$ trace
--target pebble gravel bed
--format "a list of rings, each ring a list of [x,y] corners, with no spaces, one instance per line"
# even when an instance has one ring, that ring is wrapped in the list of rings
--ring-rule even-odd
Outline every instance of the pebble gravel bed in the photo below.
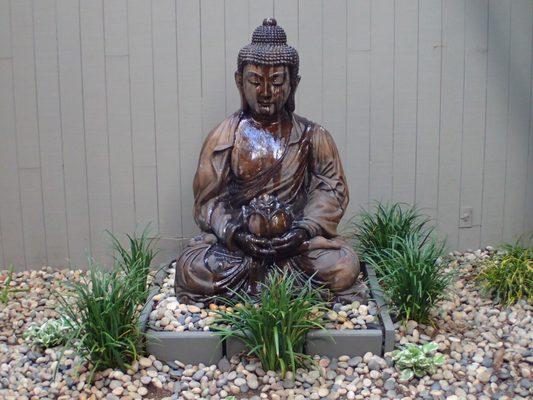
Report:
[[[175,263],[172,263],[167,269],[159,292],[153,297],[154,305],[149,317],[149,327],[154,330],[163,331],[196,331],[200,330],[209,331],[216,320],[217,315],[215,311],[219,309],[226,311],[226,307],[222,305],[198,303],[190,304],[180,304],[174,294]],[[330,329],[364,329],[375,326],[378,322],[376,302],[367,299],[371,296],[367,284],[362,282],[359,288],[360,301],[352,301],[347,304],[335,303],[331,305],[331,309],[325,314],[325,328]]]
[[[57,317],[51,292],[65,280],[78,279],[83,273],[79,271],[54,270],[47,268],[37,271],[20,272],[14,275],[15,286],[32,289],[26,293],[12,293],[7,305],[0,304],[0,399],[96,399],[119,400],[146,399],[225,399],[231,395],[239,399],[303,400],[308,399],[441,399],[450,400],[527,399],[532,397],[531,378],[533,331],[532,306],[522,302],[510,307],[497,306],[480,294],[472,279],[477,261],[488,256],[492,248],[465,253],[454,253],[449,266],[459,272],[449,300],[443,301],[435,311],[432,326],[420,325],[413,321],[396,324],[396,343],[417,343],[436,342],[447,362],[432,375],[402,383],[389,356],[380,357],[367,352],[363,357],[315,358],[316,366],[308,370],[299,369],[294,377],[289,373],[284,380],[273,371],[264,371],[256,360],[246,357],[223,358],[217,365],[185,365],[177,361],[166,365],[152,356],[140,358],[128,371],[109,370],[98,372],[92,385],[87,384],[88,372],[71,351],[67,350],[54,380],[53,371],[58,362],[61,347],[41,351],[29,348],[20,335],[30,323]]]

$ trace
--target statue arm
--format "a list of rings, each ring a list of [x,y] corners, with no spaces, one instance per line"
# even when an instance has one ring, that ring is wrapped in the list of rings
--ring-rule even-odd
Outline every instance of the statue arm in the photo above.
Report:
[[[193,188],[195,201],[194,212],[195,221],[202,231],[211,232],[230,249],[234,249],[234,235],[239,226],[238,222],[239,210],[233,210],[227,207],[226,197],[227,191],[227,185],[230,169],[230,160],[231,146],[224,147],[218,146],[218,137],[221,127],[219,126],[210,134],[204,143],[193,183]]]
[[[337,236],[337,227],[347,207],[349,199],[347,184],[339,154],[333,138],[324,128],[316,125],[311,133],[311,158],[310,162],[311,174],[308,197],[308,201],[304,209],[302,219],[296,225],[306,230],[311,238],[319,235],[329,238]]]

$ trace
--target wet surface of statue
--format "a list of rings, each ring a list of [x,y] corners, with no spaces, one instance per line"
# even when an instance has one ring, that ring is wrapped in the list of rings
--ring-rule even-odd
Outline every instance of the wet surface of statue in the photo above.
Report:
[[[294,95],[300,79],[298,72],[299,61],[297,51],[287,45],[285,31],[270,17],[253,32],[252,43],[240,50],[235,78],[241,97],[241,109],[226,119],[213,130],[204,142],[193,186],[195,201],[195,219],[203,233],[191,240],[177,262],[175,289],[178,299],[183,302],[199,301],[214,295],[231,295],[231,291],[245,291],[252,293],[258,291],[258,284],[272,266],[291,269],[338,294],[351,288],[359,273],[359,263],[356,255],[347,243],[337,235],[337,226],[348,205],[348,190],[339,155],[331,135],[321,126],[295,114]]]

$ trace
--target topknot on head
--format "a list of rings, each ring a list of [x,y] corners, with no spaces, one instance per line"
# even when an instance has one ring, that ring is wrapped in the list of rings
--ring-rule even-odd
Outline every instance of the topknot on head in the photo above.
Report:
[[[275,18],[272,17],[268,17],[263,20],[263,26],[277,26],[277,22]]]
[[[277,22],[274,18],[270,17],[264,19],[262,25],[258,26],[254,31],[252,35],[252,44],[261,44],[273,46],[279,46],[287,44],[287,39],[285,31],[282,27],[277,25]]]

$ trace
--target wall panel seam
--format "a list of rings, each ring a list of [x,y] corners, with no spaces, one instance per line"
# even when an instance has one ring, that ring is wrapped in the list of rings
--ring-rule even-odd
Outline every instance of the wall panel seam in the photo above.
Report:
[[[46,225],[46,215],[44,207],[44,200],[42,163],[41,150],[42,152],[39,121],[39,105],[37,100],[38,96],[37,73],[36,69],[37,64],[35,38],[35,21],[34,2],[33,0],[31,5],[32,19],[32,28],[33,60],[34,60],[33,67],[33,74],[35,89],[35,98],[36,122],[38,154],[38,159],[40,172],[39,177],[40,177],[41,201],[41,207],[43,218],[44,249],[44,253],[47,265],[48,263],[48,250],[46,232],[47,232]]]
[[[107,80],[108,70],[107,64],[108,56],[106,53],[106,36],[105,11],[104,0],[101,0],[102,6],[102,18],[103,40],[103,45],[104,75],[104,79],[105,107],[106,129],[107,142],[106,143],[108,155],[107,160],[108,165],[109,187],[109,197],[110,215],[110,219],[111,231],[114,232],[113,200],[112,180],[111,169],[111,153],[110,149],[109,126],[108,98],[108,84]]]
[[[67,255],[66,255],[69,260],[71,259],[70,253],[69,226],[68,222],[67,203],[66,182],[65,177],[64,154],[63,125],[61,121],[62,119],[61,83],[60,76],[60,71],[61,69],[59,55],[59,50],[58,13],[57,0],[53,3],[55,4],[56,22],[55,32],[56,36],[56,50],[57,64],[58,66],[57,71],[58,93],[59,121],[59,129],[61,144],[61,169],[62,173],[63,193],[63,199],[65,206],[65,225],[66,237]],[[81,50],[81,40],[80,42],[80,52]]]
[[[86,185],[86,192],[88,232],[88,242],[89,254],[91,254],[93,250],[92,241],[91,212],[90,202],[89,187],[88,169],[87,150],[86,127],[85,123],[86,119],[85,106],[85,87],[82,51],[81,16],[81,0],[78,0],[78,22],[79,44],[80,72],[82,114],[83,125],[82,123],[83,134],[84,154],[85,175]]]
[[[28,264],[27,257],[25,236],[23,231],[24,221],[24,216],[22,210],[22,190],[20,174],[19,148],[20,144],[18,138],[18,131],[16,122],[17,116],[17,108],[15,98],[15,90],[14,85],[15,79],[14,66],[14,62],[12,58],[11,65],[11,85],[13,109],[15,145],[16,146],[14,154],[15,156],[17,167],[18,196],[19,204],[19,210],[21,221],[21,226],[22,232],[21,236],[23,256],[24,262],[27,267]],[[13,36],[14,36],[12,20],[13,13],[12,6],[12,0],[9,3],[10,25],[10,44],[12,57],[14,53],[13,48]]]
[[[503,188],[503,201],[502,208],[501,231],[501,237],[504,238],[505,232],[505,220],[507,196],[505,189],[507,185],[508,158],[509,136],[510,113],[511,97],[510,99],[511,87],[511,54],[512,32],[512,13],[513,3],[514,2],[510,1],[509,12],[509,24],[510,30],[509,34],[508,51],[508,55],[507,88],[507,104],[506,121],[505,144],[505,170]]]

